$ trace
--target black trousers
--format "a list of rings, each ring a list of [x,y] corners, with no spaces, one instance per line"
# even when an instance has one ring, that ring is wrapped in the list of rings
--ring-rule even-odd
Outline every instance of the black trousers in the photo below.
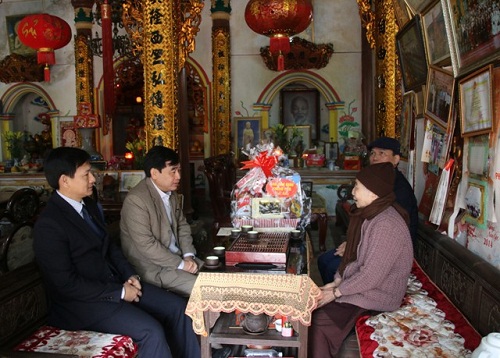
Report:
[[[111,317],[89,327],[88,329],[101,332],[128,335],[138,344],[140,357],[155,358],[196,358],[201,357],[200,345],[197,337],[192,328],[192,320],[184,314],[187,303],[186,299],[150,284],[141,282],[143,295],[138,303],[127,303]]]

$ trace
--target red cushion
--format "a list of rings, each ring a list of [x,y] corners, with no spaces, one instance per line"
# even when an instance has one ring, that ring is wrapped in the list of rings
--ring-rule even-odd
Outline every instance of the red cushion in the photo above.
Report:
[[[49,326],[43,326],[32,335],[17,346],[16,345],[15,350],[24,351],[52,353],[77,355],[81,357],[95,358],[134,357],[137,355],[137,346],[130,337],[121,335],[103,333],[88,331],[68,331]]]

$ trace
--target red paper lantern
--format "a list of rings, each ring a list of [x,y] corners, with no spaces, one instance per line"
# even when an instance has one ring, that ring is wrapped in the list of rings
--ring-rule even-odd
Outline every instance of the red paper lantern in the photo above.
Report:
[[[25,45],[37,50],[37,60],[39,64],[45,64],[45,81],[50,82],[50,72],[49,65],[55,64],[55,57],[54,50],[61,48],[68,44],[71,38],[71,28],[65,21],[58,17],[47,14],[37,14],[27,16],[20,21],[18,28],[18,36],[20,41]]]
[[[260,34],[270,37],[270,52],[273,54],[278,54],[278,71],[284,70],[284,55],[290,51],[290,36],[297,34],[303,31],[308,27],[312,20],[313,8],[310,0],[250,0],[247,4],[245,11],[245,19],[249,27],[254,31]]]

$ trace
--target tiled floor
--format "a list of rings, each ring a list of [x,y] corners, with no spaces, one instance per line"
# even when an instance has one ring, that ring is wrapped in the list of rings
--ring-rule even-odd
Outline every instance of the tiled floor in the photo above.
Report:
[[[200,198],[196,198],[196,204],[195,208],[196,212],[196,219],[193,223],[193,227],[198,233],[195,237],[196,244],[200,257],[207,254],[213,248],[213,241],[210,237],[212,221],[210,204]],[[313,227],[310,232],[314,250],[314,256],[313,260],[310,264],[310,276],[318,286],[324,285],[319,274],[316,262],[318,255],[321,254],[319,250],[318,229]],[[341,351],[340,358],[356,358],[360,357],[356,336],[353,332],[346,340]],[[335,218],[329,218],[326,244],[327,250],[332,248],[336,244],[340,243],[341,230],[335,226]]]

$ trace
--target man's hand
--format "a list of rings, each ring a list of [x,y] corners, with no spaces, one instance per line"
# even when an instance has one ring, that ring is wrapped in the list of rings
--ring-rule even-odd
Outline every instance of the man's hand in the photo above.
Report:
[[[131,285],[139,290],[143,289],[142,288],[142,285],[141,285],[139,276],[137,275],[133,275],[126,281]]]
[[[344,242],[340,244],[337,248],[335,252],[335,255],[340,256],[342,257],[344,254],[346,246],[346,242],[344,240]]]
[[[184,265],[183,270],[190,273],[194,274],[198,272],[198,266],[196,262],[193,257],[187,257],[182,261],[184,261]]]
[[[136,287],[131,284],[128,279],[128,281],[123,284],[123,286],[125,290],[125,295],[123,299],[124,301],[129,302],[139,302],[140,298],[142,295],[142,291]]]

